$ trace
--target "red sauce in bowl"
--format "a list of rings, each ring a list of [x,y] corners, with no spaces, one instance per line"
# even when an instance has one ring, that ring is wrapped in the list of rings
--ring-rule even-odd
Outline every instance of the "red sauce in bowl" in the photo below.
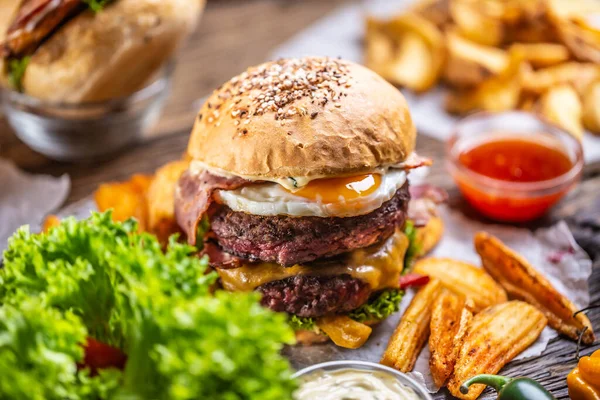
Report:
[[[476,175],[460,175],[455,176],[459,188],[471,205],[481,213],[495,220],[511,222],[524,222],[540,217],[570,189],[572,185],[552,185],[553,180],[557,180],[569,173],[574,165],[569,156],[559,149],[534,138],[521,138],[508,135],[504,138],[495,138],[481,143],[458,154],[457,163]]]
[[[530,113],[514,111],[495,113],[481,113],[472,115],[459,122],[447,144],[447,167],[463,195],[475,210],[492,219],[505,222],[524,222],[540,217],[574,187],[580,178],[584,162],[582,145],[578,140],[562,129]]]
[[[459,154],[458,162],[470,170],[482,175],[495,179],[512,182],[536,182],[553,179],[567,173],[573,167],[573,163],[566,153],[560,150],[543,144],[538,141],[515,138],[498,139],[487,142]]]

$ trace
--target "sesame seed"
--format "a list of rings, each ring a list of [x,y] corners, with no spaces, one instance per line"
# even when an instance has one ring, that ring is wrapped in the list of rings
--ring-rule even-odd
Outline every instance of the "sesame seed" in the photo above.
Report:
[[[232,112],[228,112],[236,126],[249,124],[252,116],[259,116],[269,112],[274,112],[274,118],[282,124],[284,119],[307,115],[309,111],[304,107],[294,103],[307,99],[316,107],[325,107],[330,101],[334,103],[335,107],[341,107],[338,101],[347,94],[342,91],[350,86],[349,65],[343,61],[326,57],[308,57],[297,59],[282,59],[254,67],[239,75],[215,91],[207,107],[213,111],[209,118],[209,123],[219,118],[218,108],[226,101],[231,101],[236,107],[229,106]],[[314,119],[318,115],[318,111],[314,111],[309,114]]]

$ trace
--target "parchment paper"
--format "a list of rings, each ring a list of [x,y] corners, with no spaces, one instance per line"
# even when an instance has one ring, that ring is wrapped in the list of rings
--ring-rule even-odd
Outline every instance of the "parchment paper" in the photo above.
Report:
[[[66,175],[57,178],[46,175],[33,175],[24,173],[8,161],[0,160],[0,256],[6,247],[8,238],[21,226],[27,224],[38,227],[45,215],[55,210],[63,204],[70,190],[70,178]]]
[[[374,15],[388,17],[397,13],[408,7],[414,1],[408,0],[366,0],[361,3],[341,7],[310,26],[274,50],[269,59],[275,59],[283,57],[297,57],[310,55],[337,56],[360,63],[363,59],[362,48],[362,43],[365,27],[365,15]],[[411,113],[420,134],[431,136],[441,140],[447,139],[451,133],[454,126],[459,119],[446,113],[443,107],[444,89],[438,88],[421,95],[417,95],[407,90],[402,90],[410,107]],[[600,160],[600,137],[586,133],[583,139],[584,156],[587,164]]]

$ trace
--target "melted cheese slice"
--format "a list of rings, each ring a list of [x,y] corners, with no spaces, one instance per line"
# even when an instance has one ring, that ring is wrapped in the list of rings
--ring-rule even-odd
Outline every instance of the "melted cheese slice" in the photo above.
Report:
[[[397,230],[393,235],[382,243],[363,249],[355,250],[349,253],[344,257],[331,261],[314,262],[307,265],[297,265],[287,268],[274,263],[265,263],[249,264],[233,269],[217,269],[224,289],[231,291],[252,291],[264,284],[298,275],[327,276],[347,274],[368,283],[373,291],[389,288],[398,288],[399,280],[403,267],[404,257],[409,244],[408,239],[401,230]]]

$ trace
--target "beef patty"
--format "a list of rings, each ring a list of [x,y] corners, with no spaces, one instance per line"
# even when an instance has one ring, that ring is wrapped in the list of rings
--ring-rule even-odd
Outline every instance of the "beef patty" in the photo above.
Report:
[[[380,207],[368,214],[352,217],[295,217],[282,215],[272,216],[262,216],[233,211],[228,206],[213,204],[210,216],[211,228],[220,247],[227,252],[250,261],[274,262],[286,266],[313,261],[320,258],[332,256],[353,250],[366,247],[386,239],[392,235],[396,227],[404,224],[410,195],[407,182],[396,192],[394,196]]]
[[[332,314],[347,313],[359,307],[367,301],[371,293],[369,284],[345,274],[334,276],[311,276],[299,275],[265,284],[256,289],[263,294],[261,304],[277,312],[285,312],[302,317],[319,317]]]

